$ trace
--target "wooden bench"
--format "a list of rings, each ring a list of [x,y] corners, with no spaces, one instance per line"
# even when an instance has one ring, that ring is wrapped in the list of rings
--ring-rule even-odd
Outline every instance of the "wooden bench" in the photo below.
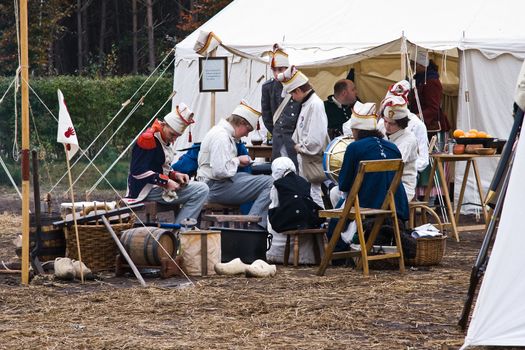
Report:
[[[313,246],[314,255],[316,264],[319,265],[321,260],[320,255],[320,250],[319,243],[317,237],[320,235],[323,243],[323,251],[326,247],[327,243],[326,233],[326,229],[322,228],[317,229],[302,229],[286,231],[280,233],[286,235],[286,240],[285,247],[283,264],[287,267],[289,259],[291,236],[294,240],[293,247],[294,251],[293,262],[293,266],[296,267],[299,265],[299,236],[312,236],[314,241]]]
[[[223,227],[246,228],[248,224],[257,223],[263,219],[259,216],[251,215],[236,215],[214,214],[202,215],[202,220],[214,223],[217,227]]]
[[[209,220],[208,219],[210,215],[240,215],[240,207],[237,205],[227,205],[218,203],[208,202],[204,204],[204,205],[201,211],[200,221],[198,226],[202,229],[209,229],[209,227],[213,225],[215,221]]]
[[[144,212],[146,216],[146,223],[154,223],[158,222],[158,213],[173,211],[173,223],[177,215],[180,210],[180,204],[164,204],[152,201],[144,201]]]
[[[236,214],[240,213],[240,206],[238,205],[230,205],[210,202],[206,202],[203,207],[202,210],[205,214],[212,214],[216,213],[229,214]]]

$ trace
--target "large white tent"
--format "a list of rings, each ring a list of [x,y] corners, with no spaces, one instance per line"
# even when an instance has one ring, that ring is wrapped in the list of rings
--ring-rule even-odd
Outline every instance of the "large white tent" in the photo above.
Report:
[[[523,253],[522,248],[525,244],[525,236],[516,224],[516,218],[521,215],[521,206],[525,185],[522,180],[525,175],[525,139],[522,132],[515,151],[514,160],[506,193],[505,200],[500,218],[498,231],[479,293],[472,318],[463,348],[473,345],[525,346],[525,304],[521,303],[525,288],[525,271],[522,264],[523,260]],[[516,96],[517,103],[523,110],[525,107],[525,64],[521,68]]]
[[[465,346],[478,345],[525,346],[525,304],[522,299],[525,291],[525,271],[522,264],[523,260],[523,248],[525,244],[525,236],[516,224],[516,218],[523,214],[521,205],[525,191],[525,184],[522,180],[525,176],[525,138],[521,137],[519,141],[515,157],[515,162],[512,172],[496,238],[475,306],[472,319],[465,341]]]
[[[200,141],[211,126],[211,93],[199,93],[199,56],[192,50],[201,30],[215,33],[225,46],[234,50],[237,56],[220,46],[216,55],[228,57],[229,91],[215,93],[216,121],[229,115],[242,98],[256,106],[260,106],[260,85],[271,76],[269,68],[260,57],[277,42],[289,53],[291,62],[301,68],[310,78],[313,86],[323,99],[329,94],[335,81],[346,76],[350,68],[355,68],[355,79],[362,101],[379,102],[389,84],[403,78],[400,53],[420,46],[434,53],[441,70],[441,78],[450,96],[457,96],[446,109],[456,121],[457,127],[465,129],[475,128],[487,131],[498,138],[506,138],[511,127],[512,94],[515,80],[525,55],[525,36],[521,24],[525,1],[451,0],[431,3],[409,0],[399,4],[384,0],[368,1],[342,0],[311,1],[297,0],[236,0],[176,46],[176,62],[174,78],[175,104],[183,101],[194,109],[198,121],[192,131],[195,141]],[[481,162],[483,186],[488,187],[496,164],[496,160]],[[479,202],[473,190],[467,190],[466,202]],[[187,138],[180,138],[178,147],[186,146]],[[472,178],[469,187],[474,188],[474,182]]]

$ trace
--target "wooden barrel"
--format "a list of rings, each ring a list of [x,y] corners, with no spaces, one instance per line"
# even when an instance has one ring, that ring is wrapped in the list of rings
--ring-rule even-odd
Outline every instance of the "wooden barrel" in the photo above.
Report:
[[[53,260],[57,257],[64,257],[66,249],[66,241],[64,231],[60,228],[56,228],[51,224],[55,221],[58,221],[62,219],[59,213],[51,213],[43,212],[41,215],[41,228],[39,236],[37,237],[35,218],[33,214],[30,215],[30,238],[31,250],[33,250],[37,243],[37,238],[39,241],[39,247],[37,254],[41,262]]]
[[[177,242],[175,236],[171,231],[155,227],[139,227],[123,231],[121,235],[120,240],[132,260],[136,265],[143,266],[161,266],[161,259],[169,256],[173,257],[176,255],[177,247]],[[163,248],[159,247],[159,242]]]

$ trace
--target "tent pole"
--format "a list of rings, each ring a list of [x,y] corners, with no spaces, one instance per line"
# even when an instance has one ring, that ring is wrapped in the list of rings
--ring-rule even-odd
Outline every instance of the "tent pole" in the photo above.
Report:
[[[216,122],[216,93],[217,92],[213,91],[211,93],[211,116],[210,114],[211,122],[211,127],[215,126]],[[217,49],[215,49],[210,52],[209,57],[215,57]]]
[[[400,57],[401,78],[401,79],[405,79],[405,77],[407,76],[406,67],[406,63],[405,65],[406,59],[407,47],[406,43],[406,39],[404,35],[404,30],[402,33],[402,39]]]
[[[29,175],[30,171],[29,166],[29,112],[28,101],[29,97],[28,92],[28,30],[27,26],[28,22],[27,15],[27,0],[20,0],[20,37],[21,59],[21,72],[22,80],[21,91],[22,123],[22,153],[21,157],[22,161],[22,269],[21,282],[26,286],[29,282],[29,226],[29,217],[30,213],[29,204]]]
[[[404,53],[401,53],[400,56],[401,72],[401,76],[404,80],[407,75],[406,71],[406,67],[404,63],[404,59],[405,55]]]

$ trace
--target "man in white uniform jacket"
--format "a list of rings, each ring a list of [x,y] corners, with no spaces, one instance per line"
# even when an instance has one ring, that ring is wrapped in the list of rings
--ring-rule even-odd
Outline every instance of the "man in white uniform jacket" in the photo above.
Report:
[[[416,115],[409,110],[409,121],[407,129],[411,131],[416,137],[418,144],[418,158],[416,162],[416,168],[418,172],[422,172],[429,164],[429,144],[428,140],[427,129],[423,121]],[[390,86],[381,105],[380,116],[383,116],[383,111],[387,101],[391,101],[390,103],[397,105],[405,105],[407,108],[408,95],[410,91],[410,85],[408,81],[402,80]],[[378,128],[381,132],[386,133],[384,125],[383,119],[378,120]]]
[[[208,201],[216,203],[238,205],[251,201],[255,201],[250,210],[249,215],[262,216],[261,226],[266,229],[267,219],[267,213],[270,202],[270,191],[273,181],[270,175],[255,175],[237,171],[239,166],[248,166],[251,162],[250,156],[244,155],[238,156],[236,144],[240,139],[256,128],[257,122],[261,114],[243,101],[232,113],[228,118],[222,120],[207,133],[202,142],[198,158],[198,164],[197,179],[206,183],[209,188],[209,194]]]
[[[328,126],[328,121],[323,102],[315,92],[309,82],[308,78],[294,66],[290,66],[285,72],[279,74],[278,78],[283,84],[283,89],[292,96],[293,101],[301,103],[301,111],[298,118],[295,131],[292,137],[298,157],[299,169],[299,175],[307,179],[311,184],[311,197],[320,207],[324,208],[322,197],[321,184],[326,178],[322,169],[323,153],[330,141],[327,130]],[[304,170],[308,167],[310,169],[317,169],[320,176],[311,178],[309,175],[314,172]]]
[[[392,142],[397,146],[402,156],[404,165],[402,178],[402,182],[404,186],[408,201],[412,200],[415,194],[415,190],[417,182],[417,175],[416,162],[418,158],[418,143],[414,134],[408,128],[409,119],[408,115],[410,113],[405,104],[399,105],[392,104],[388,99],[383,112],[384,118],[384,124],[388,138]]]

